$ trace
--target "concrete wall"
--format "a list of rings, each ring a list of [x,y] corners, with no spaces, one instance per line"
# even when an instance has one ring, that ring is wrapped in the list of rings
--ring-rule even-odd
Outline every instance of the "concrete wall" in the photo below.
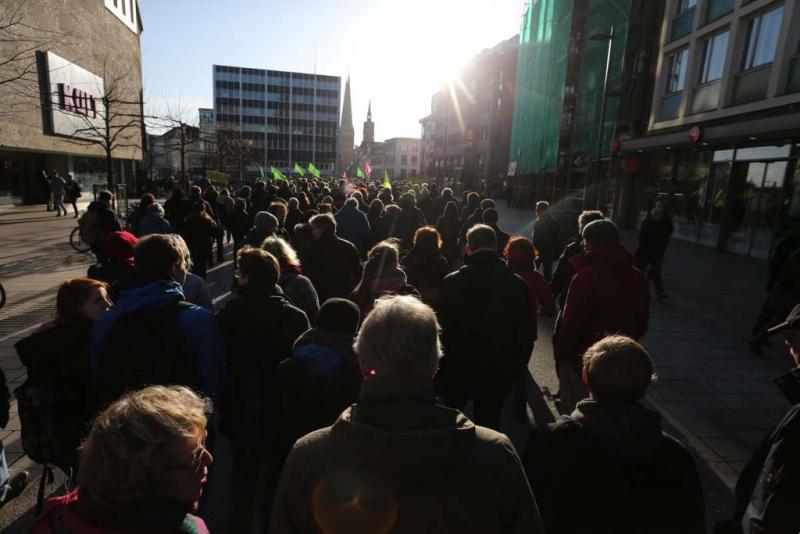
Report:
[[[56,43],[50,42],[51,35],[41,32],[33,33],[42,47],[36,46],[39,51],[50,51],[105,79],[107,93],[111,79],[119,79],[120,101],[137,102],[141,99],[142,83],[140,37],[104,6],[103,0],[3,0],[4,12],[24,3],[24,24],[62,36]],[[84,156],[105,156],[101,147],[79,145],[60,137],[45,134],[37,70],[35,70],[17,84],[0,84],[0,149],[18,149],[28,151],[51,152]],[[116,158],[129,159],[142,159],[142,134],[140,125],[125,131],[129,139],[125,144],[135,144],[135,147],[120,148],[113,153]],[[0,57],[8,57],[18,51],[20,45],[0,42]],[[124,106],[125,115],[141,115],[141,106],[135,104]],[[35,61],[35,51],[24,54],[26,64]],[[0,69],[0,81],[4,72]]]

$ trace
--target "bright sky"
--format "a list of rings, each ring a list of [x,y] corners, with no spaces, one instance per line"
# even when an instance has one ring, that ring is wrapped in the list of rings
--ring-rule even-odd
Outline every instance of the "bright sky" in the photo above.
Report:
[[[212,64],[313,73],[316,49],[317,73],[345,77],[350,73],[356,143],[360,143],[362,125],[371,98],[377,140],[401,136],[420,137],[419,119],[429,114],[431,95],[474,55],[518,33],[525,0],[227,0],[139,0],[144,28],[142,43],[145,96],[150,114],[179,107],[196,111],[198,107],[213,107]]]

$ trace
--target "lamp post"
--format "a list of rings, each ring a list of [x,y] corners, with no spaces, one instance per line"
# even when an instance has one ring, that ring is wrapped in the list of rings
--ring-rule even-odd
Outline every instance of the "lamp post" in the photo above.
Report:
[[[599,120],[598,135],[595,154],[594,169],[593,174],[595,185],[599,184],[600,163],[603,139],[605,117],[607,108],[607,99],[608,83],[610,67],[612,47],[615,29],[612,25],[608,34],[596,34],[589,37],[589,41],[607,41],[607,53],[603,83],[601,106]],[[587,179],[587,189],[584,193],[584,207],[586,207],[586,195],[588,191],[588,177]],[[594,205],[596,206],[596,192]]]

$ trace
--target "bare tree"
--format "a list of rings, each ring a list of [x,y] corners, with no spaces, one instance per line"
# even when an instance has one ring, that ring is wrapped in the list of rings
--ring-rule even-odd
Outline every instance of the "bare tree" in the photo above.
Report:
[[[187,167],[192,167],[191,162],[192,156],[202,156],[199,145],[200,131],[198,127],[193,124],[196,110],[190,109],[179,101],[173,105],[167,105],[164,114],[148,118],[149,125],[158,129],[164,129],[169,137],[164,144],[166,150],[177,153],[179,159],[180,179],[185,180],[187,176]]]
[[[49,49],[66,41],[67,34],[36,26],[30,21],[34,18],[28,14],[34,10],[49,9],[41,1],[23,0],[0,0],[0,119],[7,120],[14,118],[22,111],[40,108],[40,103],[36,51]]]
[[[123,66],[106,61],[103,67],[103,84],[102,91],[97,91],[103,95],[91,108],[79,109],[74,115],[78,120],[78,124],[73,133],[66,138],[69,142],[86,146],[96,146],[102,148],[106,161],[107,183],[109,187],[113,185],[113,158],[116,151],[124,149],[143,149],[144,120],[142,96],[130,88],[135,86],[130,81],[133,70],[132,66]]]

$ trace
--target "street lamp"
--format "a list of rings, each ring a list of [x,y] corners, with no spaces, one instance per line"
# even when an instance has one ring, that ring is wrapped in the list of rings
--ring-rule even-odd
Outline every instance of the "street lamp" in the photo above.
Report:
[[[604,125],[607,106],[607,100],[608,84],[612,47],[615,29],[612,25],[608,34],[596,34],[589,37],[588,41],[607,42],[607,53],[602,93],[597,142],[596,147],[594,167],[594,172],[595,184],[599,183],[600,163],[602,147]],[[584,207],[586,203],[586,190],[584,193]]]

